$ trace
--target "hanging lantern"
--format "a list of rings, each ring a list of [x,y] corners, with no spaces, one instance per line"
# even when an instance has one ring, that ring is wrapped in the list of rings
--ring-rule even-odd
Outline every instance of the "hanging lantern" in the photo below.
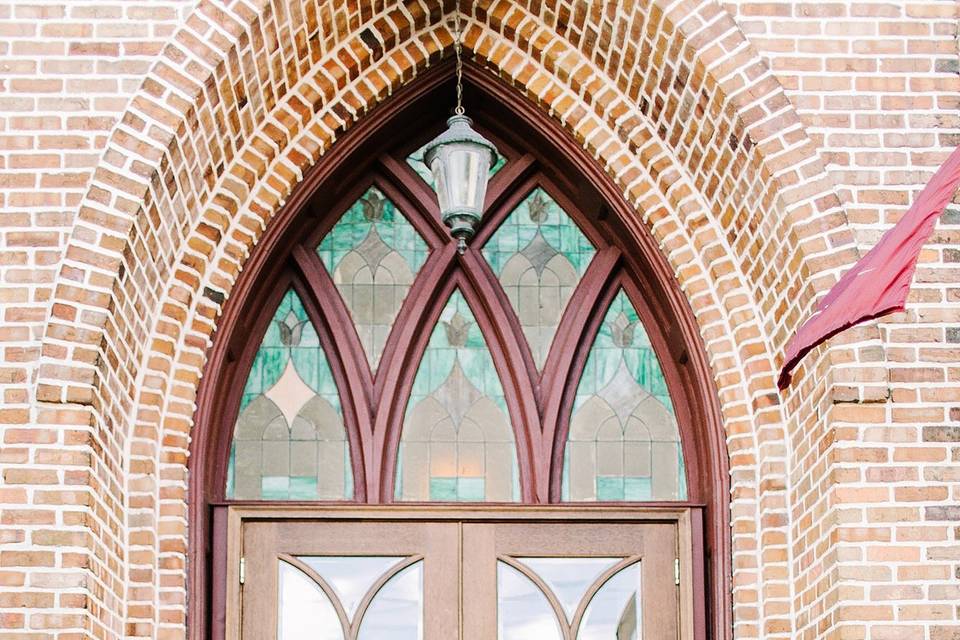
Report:
[[[491,142],[472,129],[472,120],[464,114],[462,103],[462,70],[459,10],[455,15],[455,29],[456,79],[457,101],[454,115],[447,120],[448,129],[426,145],[424,151],[424,162],[432,172],[442,220],[451,229],[451,235],[458,240],[458,250],[461,254],[465,251],[466,243],[474,234],[482,216],[489,172],[498,160],[498,151]]]
[[[451,229],[451,235],[458,240],[459,251],[463,253],[467,241],[473,236],[482,216],[490,168],[496,163],[498,157],[496,146],[471,128],[472,120],[461,112],[447,120],[448,129],[425,146],[424,161],[433,174],[442,220]]]

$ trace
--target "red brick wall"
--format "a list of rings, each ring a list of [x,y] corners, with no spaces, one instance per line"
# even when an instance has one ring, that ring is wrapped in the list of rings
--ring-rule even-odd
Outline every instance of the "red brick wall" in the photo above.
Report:
[[[107,424],[97,410],[87,404],[39,402],[35,386],[42,341],[58,277],[70,278],[72,257],[63,255],[79,209],[109,138],[160,52],[191,9],[191,3],[160,0],[136,2],[15,2],[0,3],[0,243],[0,303],[3,313],[0,329],[0,383],[2,390],[0,464],[0,638],[103,637],[122,632],[126,553],[124,549],[125,512],[122,492],[124,439],[119,425]],[[91,364],[97,360],[97,348],[94,344],[75,359]]]
[[[960,142],[957,7],[953,2],[879,3],[701,2],[467,2],[466,45],[476,58],[550,112],[596,157],[637,209],[630,226],[657,238],[697,316],[723,408],[732,473],[733,619],[735,637],[952,638],[960,634],[957,611],[960,513],[960,287],[960,210],[946,214],[922,259],[908,312],[848,333],[807,359],[794,387],[781,396],[772,384],[783,344],[818,296],[897,216],[950,148]],[[0,4],[0,274],[3,408],[0,459],[0,637],[183,637],[185,620],[186,468],[195,390],[218,311],[216,291],[228,294],[249,250],[303,173],[357,118],[450,49],[450,36],[436,2],[350,4],[322,0],[209,2]],[[373,51],[358,35],[366,28],[382,46]]]
[[[960,236],[960,207],[947,211],[922,255],[907,310],[877,323],[879,333],[863,334],[859,343],[837,348],[837,362],[831,367],[832,391],[820,403],[787,403],[791,414],[800,413],[800,428],[792,430],[794,493],[791,510],[797,632],[813,638],[832,630],[849,638],[952,638],[960,636],[957,607],[960,573],[960,446],[960,348],[956,328],[960,318],[960,257],[955,250]],[[896,220],[950,150],[960,143],[960,50],[956,39],[960,6],[953,2],[880,2],[806,3],[741,1],[726,4],[785,90],[824,160],[846,214],[845,230],[852,232],[862,253]],[[832,572],[820,571],[828,563],[835,564]]]

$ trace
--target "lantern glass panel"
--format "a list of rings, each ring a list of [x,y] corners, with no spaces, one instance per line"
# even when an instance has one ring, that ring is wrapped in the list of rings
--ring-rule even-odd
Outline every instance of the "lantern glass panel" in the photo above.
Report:
[[[490,151],[479,145],[468,143],[452,143],[440,149],[435,156],[431,167],[436,181],[438,198],[442,213],[459,209],[482,210],[483,200],[486,190],[490,160]]]

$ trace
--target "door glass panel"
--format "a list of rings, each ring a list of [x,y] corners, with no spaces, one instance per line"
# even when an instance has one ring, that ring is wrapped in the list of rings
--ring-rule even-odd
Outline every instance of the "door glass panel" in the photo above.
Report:
[[[361,602],[374,583],[404,558],[400,557],[348,557],[301,556],[297,558],[309,566],[333,588],[349,618],[352,620]]]
[[[620,558],[515,558],[520,562],[527,566],[544,581],[558,599],[566,614],[568,622],[572,622],[573,617],[580,602],[590,586],[599,578],[602,573],[621,560]]]
[[[498,640],[559,640],[563,637],[560,624],[545,594],[528,578],[519,571],[502,561],[497,562]]]
[[[538,369],[542,369],[562,314],[572,294],[596,252],[594,247],[558,203],[541,188],[537,188],[515,208],[483,247],[482,253],[501,283],[517,315]]]
[[[589,355],[576,392],[564,458],[562,498],[571,501],[615,501],[686,500],[685,469],[677,424],[664,373],[637,312],[622,289],[614,299],[605,316]]]
[[[642,637],[640,607],[641,579],[640,566],[639,562],[626,567],[607,580],[594,596],[586,610],[577,640],[638,640]]]
[[[513,431],[502,386],[491,355],[475,318],[462,294],[458,290],[453,293],[432,333],[415,378],[407,410],[398,453],[395,495],[397,500],[436,501],[515,501],[519,499],[519,481]]]
[[[436,191],[435,184],[435,180],[431,170],[424,162],[424,149],[427,143],[424,146],[411,153],[406,159],[407,164],[429,185]],[[488,176],[491,177],[504,167],[507,162],[506,157],[502,154],[498,154],[498,158],[494,166],[490,168]]]
[[[393,203],[377,187],[371,187],[344,214],[319,245],[317,253],[330,274],[351,315],[371,369],[376,369],[390,330],[410,287],[428,255],[428,248],[424,240]]]
[[[353,479],[338,390],[317,333],[299,297],[291,288],[283,297],[269,324],[255,357],[243,391],[230,454],[226,495],[228,499],[314,500],[341,500],[353,497]]]
[[[333,605],[319,586],[300,570],[286,562],[279,561],[279,595],[278,640],[343,640],[344,636],[341,624]]]
[[[423,636],[423,562],[419,561],[402,570],[387,581],[374,597],[362,618],[357,640],[380,640],[386,638],[393,640],[420,640]]]

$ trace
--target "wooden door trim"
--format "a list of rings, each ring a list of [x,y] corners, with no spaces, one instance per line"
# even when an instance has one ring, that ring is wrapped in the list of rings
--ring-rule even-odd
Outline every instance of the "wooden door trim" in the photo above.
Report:
[[[676,522],[689,529],[694,507],[653,507],[646,505],[630,506],[586,505],[582,506],[558,505],[520,505],[512,506],[471,504],[467,506],[445,504],[414,506],[393,504],[389,505],[359,505],[351,504],[318,506],[305,504],[289,505],[245,505],[228,507],[228,529],[232,531],[241,521],[332,520],[415,521],[494,521],[498,522],[547,521],[626,522]]]

